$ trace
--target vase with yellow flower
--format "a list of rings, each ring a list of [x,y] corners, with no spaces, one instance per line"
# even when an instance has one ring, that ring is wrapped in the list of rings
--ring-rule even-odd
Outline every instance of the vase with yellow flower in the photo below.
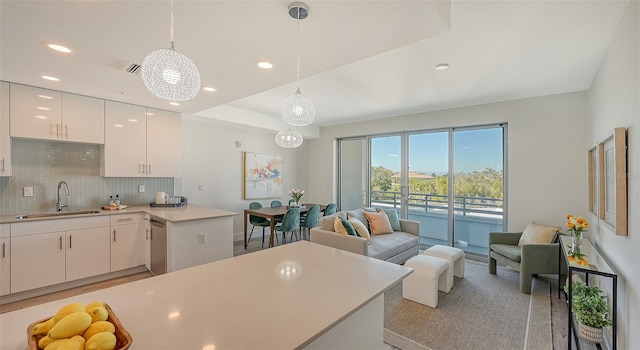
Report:
[[[581,252],[582,239],[582,235],[585,230],[590,226],[587,220],[581,217],[576,217],[571,214],[567,215],[567,226],[572,235],[572,246],[569,255],[574,257],[579,260],[585,255]]]

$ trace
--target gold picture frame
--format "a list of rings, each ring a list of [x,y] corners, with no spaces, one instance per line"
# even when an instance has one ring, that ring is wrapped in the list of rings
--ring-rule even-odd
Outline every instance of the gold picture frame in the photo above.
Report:
[[[612,227],[617,235],[628,236],[627,197],[627,166],[626,161],[627,155],[626,132],[626,128],[615,128],[613,134],[598,145],[599,199],[598,215],[604,222]]]

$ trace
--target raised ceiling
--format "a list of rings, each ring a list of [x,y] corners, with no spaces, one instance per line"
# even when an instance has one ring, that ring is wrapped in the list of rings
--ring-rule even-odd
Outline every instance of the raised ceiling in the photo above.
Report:
[[[315,103],[317,113],[315,127],[432,110],[588,89],[626,6],[626,1],[317,1],[307,1],[311,15],[300,23],[302,92]],[[199,68],[204,86],[216,87],[216,92],[202,92],[194,99],[175,108],[147,93],[140,77],[122,71],[130,63],[140,63],[150,51],[168,46],[170,1],[0,1],[0,80],[20,83],[142,105],[250,125],[264,125],[278,131],[280,106],[284,98],[295,91],[296,23],[287,13],[288,1],[175,1],[175,44],[178,51],[188,56]],[[52,42],[70,47],[74,52],[65,54],[52,51],[45,45]],[[265,72],[255,65],[261,59],[273,63],[274,69]],[[450,64],[449,70],[436,71],[433,66],[443,62]],[[41,74],[60,77],[59,83],[42,80]]]

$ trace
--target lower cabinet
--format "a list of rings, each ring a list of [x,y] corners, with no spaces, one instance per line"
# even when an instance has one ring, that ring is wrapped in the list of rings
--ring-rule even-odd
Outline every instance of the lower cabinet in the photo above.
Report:
[[[110,251],[111,261],[111,272],[138,266],[144,264],[142,257],[142,242],[139,227],[139,214],[123,214],[121,215],[111,215],[111,247]]]
[[[65,282],[65,231],[11,237],[11,293],[15,293],[37,288]]]
[[[66,281],[70,281],[102,274],[110,272],[109,227],[100,227],[96,228],[70,231],[66,231]]]
[[[10,267],[11,247],[10,242],[10,224],[0,224],[0,295],[6,295],[10,293]]]

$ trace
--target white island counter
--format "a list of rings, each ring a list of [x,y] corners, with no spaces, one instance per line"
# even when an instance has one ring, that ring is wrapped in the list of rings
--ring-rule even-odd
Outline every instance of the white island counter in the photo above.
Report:
[[[107,302],[133,337],[132,349],[257,349],[340,348],[381,349],[383,345],[383,293],[412,272],[410,268],[303,241],[182,270],[122,285],[0,315],[0,350],[27,349],[26,328],[31,322],[54,314],[58,308],[72,302],[87,303],[98,300]]]

